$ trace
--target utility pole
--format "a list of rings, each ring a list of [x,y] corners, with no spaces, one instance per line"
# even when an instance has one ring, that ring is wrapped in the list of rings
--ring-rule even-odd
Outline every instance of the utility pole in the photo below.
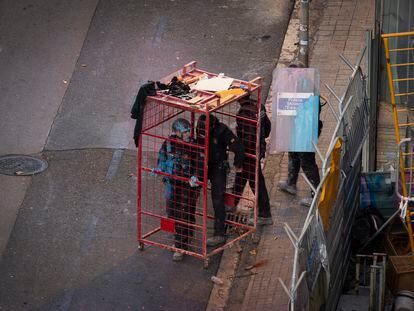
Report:
[[[300,14],[299,37],[299,47],[298,60],[302,63],[303,63],[305,67],[308,67],[309,42],[309,36],[308,32],[309,26],[309,1],[311,0],[300,0],[301,7],[300,8]]]
[[[308,66],[309,42],[308,28],[309,28],[309,0],[300,0],[300,13],[299,36],[299,49],[297,58],[299,62],[303,64],[306,69]],[[297,284],[298,280],[297,279],[297,273],[298,273],[297,269],[296,264],[293,266],[294,272],[292,276],[292,284]],[[295,299],[290,299],[290,311],[296,311],[295,306]],[[297,293],[293,292],[293,297],[296,297]],[[296,257],[294,262],[296,263]]]

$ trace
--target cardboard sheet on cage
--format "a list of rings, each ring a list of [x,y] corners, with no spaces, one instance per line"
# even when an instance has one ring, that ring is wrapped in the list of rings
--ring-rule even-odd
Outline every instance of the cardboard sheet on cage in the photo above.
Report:
[[[274,71],[273,83],[274,87],[272,95],[272,132],[269,146],[270,153],[285,152],[316,152],[313,143],[317,144],[318,140],[319,98],[319,73],[313,68],[279,68]]]
[[[198,81],[196,85],[192,89],[207,91],[216,92],[221,91],[228,90],[232,83],[234,79],[230,78],[219,77],[215,77],[210,79],[205,79]]]

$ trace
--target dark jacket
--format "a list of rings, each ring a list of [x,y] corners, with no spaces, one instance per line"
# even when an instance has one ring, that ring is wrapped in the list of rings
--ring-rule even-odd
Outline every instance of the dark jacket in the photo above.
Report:
[[[237,114],[237,117],[241,117],[236,120],[237,124],[236,132],[241,141],[245,148],[245,152],[252,154],[256,154],[256,125],[253,123],[243,119],[242,118],[254,120],[257,120],[257,105],[253,102],[247,102],[242,105]],[[262,104],[260,114],[260,158],[263,158],[265,156],[266,148],[266,138],[269,137],[271,130],[271,123],[266,113],[265,107]]]
[[[151,81],[141,86],[138,93],[132,108],[131,111],[131,118],[136,120],[134,131],[134,135],[133,136],[136,147],[138,147],[139,138],[142,128],[144,108],[145,108],[145,100],[147,96],[156,96],[155,83]]]
[[[227,151],[227,147],[235,154],[234,161],[234,167],[242,167],[245,155],[244,154],[244,147],[240,141],[226,125],[222,123],[217,120],[213,129],[210,134],[209,155],[209,164],[216,165],[222,165],[227,162],[228,156]]]
[[[321,133],[323,126],[323,122],[320,118],[320,116],[322,108],[326,103],[322,104],[321,99],[319,101],[319,106],[318,123],[318,138],[321,134]]]
[[[157,164],[158,168],[165,173],[181,177],[189,178],[192,176],[197,176],[200,180],[203,175],[204,158],[201,152],[197,149],[188,145],[180,143],[180,138],[173,134],[168,137],[174,141],[168,140],[164,141],[159,151]],[[188,143],[195,144],[195,140],[192,140]],[[170,180],[166,176],[163,181]]]

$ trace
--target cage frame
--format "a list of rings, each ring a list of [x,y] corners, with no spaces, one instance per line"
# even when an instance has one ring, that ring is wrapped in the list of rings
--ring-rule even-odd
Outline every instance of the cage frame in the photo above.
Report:
[[[252,234],[256,231],[258,212],[258,194],[259,188],[258,182],[260,159],[260,125],[261,120],[260,116],[261,108],[261,78],[257,77],[250,81],[245,81],[237,79],[233,79],[232,86],[242,88],[249,91],[242,95],[236,95],[226,102],[220,104],[220,99],[214,92],[202,91],[197,91],[199,95],[203,98],[196,106],[189,105],[187,101],[161,92],[158,89],[155,96],[148,96],[146,101],[153,101],[166,106],[182,110],[161,120],[161,121],[145,126],[144,123],[139,138],[137,164],[137,234],[138,248],[143,251],[145,245],[150,245],[173,251],[176,251],[204,260],[204,267],[207,268],[211,256],[215,255],[237,244],[243,239]],[[194,145],[192,147],[204,149],[204,159],[203,182],[197,182],[201,187],[204,198],[202,210],[202,215],[196,214],[202,217],[202,253],[198,253],[191,251],[178,248],[173,246],[151,241],[149,237],[161,230],[161,224],[158,228],[146,233],[142,232],[142,216],[144,215],[158,218],[162,217],[158,215],[154,215],[142,209],[142,173],[151,171],[150,168],[142,166],[142,152],[143,154],[142,142],[143,136],[151,136],[164,139],[166,137],[158,137],[147,132],[155,127],[176,117],[186,111],[191,112],[191,125],[195,124],[195,114],[206,115],[206,129],[205,144],[204,148]],[[214,220],[214,215],[209,215],[207,210],[210,197],[208,194],[210,190],[208,186],[208,165],[210,133],[209,129],[210,125],[210,117],[212,113],[224,115],[245,120],[256,124],[256,155],[249,154],[245,154],[246,157],[253,157],[255,160],[255,188],[253,204],[253,211],[254,225],[252,226],[231,221],[226,217],[225,223],[233,226],[237,228],[242,227],[245,231],[232,239],[228,239],[224,244],[209,251],[206,243],[207,237],[207,220]],[[256,94],[257,102],[257,120],[253,120],[222,112],[220,110],[229,105],[248,95]],[[206,75],[210,78],[220,76],[218,74],[197,68],[197,61],[192,61],[184,66],[179,70],[163,78],[159,81],[166,83],[174,76],[179,76],[184,80],[197,78],[202,75]],[[145,123],[147,105],[145,106],[143,119]],[[236,196],[235,194],[225,192],[227,195]],[[156,174],[164,175],[165,173],[160,172]],[[200,225],[194,224],[192,226],[200,227]],[[192,136],[193,134],[194,126],[192,126]],[[178,223],[182,222],[178,219]]]

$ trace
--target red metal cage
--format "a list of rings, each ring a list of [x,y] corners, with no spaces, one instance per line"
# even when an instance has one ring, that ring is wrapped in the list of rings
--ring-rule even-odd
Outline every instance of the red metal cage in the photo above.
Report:
[[[236,95],[220,97],[215,92],[201,91],[194,91],[192,96],[197,96],[197,103],[191,103],[187,100],[179,98],[157,91],[156,95],[147,97],[144,110],[143,123],[138,150],[138,211],[137,216],[139,248],[143,249],[145,243],[204,259],[207,265],[210,256],[222,251],[255,231],[257,215],[257,205],[258,199],[254,189],[258,189],[258,170],[260,163],[260,140],[259,136],[260,120],[260,77],[248,82],[234,79],[230,88],[241,88],[245,92]],[[209,121],[213,115],[230,129],[244,145],[243,173],[235,173],[233,168],[229,169],[226,182],[225,204],[227,209],[225,222],[227,241],[219,247],[211,248],[206,245],[207,238],[212,235],[214,220],[214,212],[211,201],[211,183],[208,178],[210,140]],[[174,75],[189,84],[202,76],[210,78],[218,75],[196,68],[196,62],[192,62],[161,81],[167,83]],[[189,121],[190,129],[185,139],[174,134],[172,127],[177,118]],[[240,103],[247,98],[254,103],[254,112],[252,116],[240,115]],[[202,141],[197,135],[197,125],[201,115],[205,120],[205,137]],[[234,155],[228,151],[228,158],[231,168]]]

